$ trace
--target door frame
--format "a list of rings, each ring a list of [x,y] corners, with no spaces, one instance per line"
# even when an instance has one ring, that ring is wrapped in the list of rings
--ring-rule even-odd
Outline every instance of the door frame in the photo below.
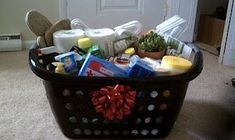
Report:
[[[234,37],[229,36],[229,32],[231,27],[230,24],[230,23],[232,19],[232,14],[235,13],[234,11],[233,13],[233,9],[235,12],[234,1],[235,0],[229,0],[227,12],[225,24],[224,30],[223,37],[221,45],[220,53],[219,58],[219,63],[223,64],[224,62],[226,47],[228,50],[228,46],[232,46],[230,45],[233,44],[228,42],[228,37],[232,38]]]

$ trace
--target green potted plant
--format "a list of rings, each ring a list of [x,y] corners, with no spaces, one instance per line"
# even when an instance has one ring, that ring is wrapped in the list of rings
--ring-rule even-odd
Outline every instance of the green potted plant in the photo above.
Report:
[[[143,36],[142,34],[138,40],[137,47],[137,54],[141,57],[147,57],[157,59],[161,59],[165,54],[165,52],[167,48],[167,44],[164,38],[156,33],[152,31],[151,31]]]

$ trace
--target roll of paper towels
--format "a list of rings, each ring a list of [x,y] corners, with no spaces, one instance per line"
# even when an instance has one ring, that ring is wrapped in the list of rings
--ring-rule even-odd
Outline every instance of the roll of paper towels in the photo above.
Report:
[[[101,28],[99,29],[90,29],[85,31],[85,35],[88,37],[94,42],[99,44],[101,49],[103,50],[105,56],[112,56],[114,53],[113,46],[108,45],[112,43],[109,43],[113,41],[116,39],[116,34],[112,29],[106,28]]]
[[[80,29],[75,29],[71,30],[61,30],[54,33],[53,34],[53,38],[54,46],[58,47],[58,49],[62,52],[69,52],[72,47],[72,46],[77,45],[77,42],[79,38],[83,38],[85,35],[84,36],[84,31]]]

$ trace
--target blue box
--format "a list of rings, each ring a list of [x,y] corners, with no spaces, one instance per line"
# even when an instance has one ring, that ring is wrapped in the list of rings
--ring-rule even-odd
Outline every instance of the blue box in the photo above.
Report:
[[[120,68],[116,66],[110,62],[100,58],[94,56],[89,53],[86,59],[83,64],[79,73],[78,76],[89,76],[106,77],[126,77],[126,72]]]

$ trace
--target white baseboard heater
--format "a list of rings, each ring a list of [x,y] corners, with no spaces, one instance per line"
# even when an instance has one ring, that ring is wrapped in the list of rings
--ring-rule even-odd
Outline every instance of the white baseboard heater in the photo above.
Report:
[[[12,34],[0,34],[0,51],[18,51],[22,50],[22,39],[20,34],[16,33]]]

